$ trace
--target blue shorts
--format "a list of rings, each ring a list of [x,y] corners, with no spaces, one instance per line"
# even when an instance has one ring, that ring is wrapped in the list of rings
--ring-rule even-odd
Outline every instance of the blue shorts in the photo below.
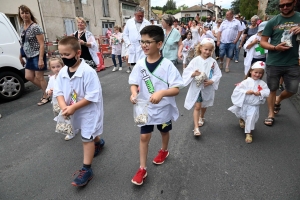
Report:
[[[47,70],[47,66],[46,55],[45,53],[43,59],[44,63],[44,67],[41,69],[38,67],[39,55],[35,56],[36,57],[26,58],[26,62],[25,69],[36,71],[43,71]]]
[[[267,79],[267,84],[270,90],[270,91],[274,91],[278,90],[279,86],[280,78],[283,77],[284,84],[287,91],[294,94],[297,93],[299,85],[300,73],[300,67],[299,65],[287,66],[273,66],[267,65],[266,69]]]
[[[234,51],[236,44],[232,43],[220,43],[219,50],[219,54],[220,58],[223,58],[226,54],[226,57],[232,59],[234,54]]]
[[[196,101],[196,102],[200,103],[203,102],[201,91],[200,91],[199,95]]]
[[[160,132],[165,133],[170,132],[168,131],[172,130],[172,122],[170,119],[170,121],[163,124],[157,125],[157,128]],[[154,129],[154,125],[146,125],[141,127],[141,132],[139,133],[143,134],[152,133]]]

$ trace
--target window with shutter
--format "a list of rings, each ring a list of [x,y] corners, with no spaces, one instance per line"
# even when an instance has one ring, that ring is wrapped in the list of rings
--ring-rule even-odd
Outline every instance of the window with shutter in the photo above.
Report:
[[[64,23],[67,36],[68,35],[70,35],[74,33],[76,29],[75,28],[75,23],[74,19],[64,19]]]
[[[103,0],[103,16],[105,17],[109,17],[109,1],[107,0]]]

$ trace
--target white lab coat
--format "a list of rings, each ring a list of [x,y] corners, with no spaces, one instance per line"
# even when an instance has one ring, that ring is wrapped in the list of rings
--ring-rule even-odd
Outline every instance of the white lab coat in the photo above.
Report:
[[[199,95],[200,91],[201,91],[203,101],[201,105],[204,108],[208,107],[213,105],[214,100],[215,92],[218,88],[219,83],[222,76],[221,70],[220,70],[216,60],[211,57],[208,58],[204,60],[201,56],[198,56],[193,59],[192,60],[184,71],[182,75],[184,83],[184,86],[190,85],[187,95],[185,100],[184,107],[189,110],[193,107]],[[193,77],[191,77],[192,73],[193,73],[197,70],[201,72],[204,72],[209,78],[210,71],[212,67],[213,69],[213,75],[211,79],[211,80],[215,82],[211,85],[204,87],[204,86],[203,82],[199,87],[197,87],[196,82]]]
[[[77,102],[83,99],[83,98],[91,102],[87,105],[77,110],[71,117],[71,123],[74,130],[81,129],[81,133],[82,137],[89,139],[93,136],[93,138],[103,133],[103,105],[102,90],[101,86],[100,81],[95,70],[90,67],[82,58],[81,63],[74,75],[70,78],[67,71],[69,67],[64,66],[60,71],[56,79],[54,88],[53,97],[55,98],[58,96],[63,96],[65,101],[68,106],[71,99],[71,94],[74,90],[77,94]]]
[[[129,45],[128,50],[128,55],[129,55],[128,59],[128,63],[135,63],[139,60],[145,57],[145,55],[141,47],[140,43],[141,37],[140,32],[145,26],[150,25],[151,25],[149,21],[145,19],[143,19],[143,21],[141,25],[140,30],[137,30],[134,18],[130,18],[126,23],[123,34],[123,40],[125,41],[126,45]]]
[[[234,90],[232,95],[231,98],[232,102],[234,105],[227,109],[230,111],[235,114],[238,118],[243,119],[245,122],[245,133],[249,133],[255,128],[255,124],[257,121],[259,117],[259,106],[260,104],[264,104],[266,99],[269,95],[270,91],[267,85],[263,80],[259,79],[260,80],[255,80],[250,77],[247,78],[247,79],[238,84]],[[256,93],[259,89],[261,94],[260,96],[250,95],[245,94],[248,90],[252,90]]]
[[[140,88],[138,96],[139,99],[150,100],[151,94],[148,90],[145,81],[146,80],[150,79],[154,88],[154,92],[167,89],[176,87],[181,88],[183,87],[183,81],[181,76],[179,72],[172,62],[168,59],[164,58],[152,74],[147,67],[145,62],[145,58],[138,61],[132,71],[129,77],[129,85],[138,85]],[[148,121],[146,125],[153,125],[162,124],[167,122],[171,120],[176,121],[179,115],[178,109],[176,105],[175,96],[171,97],[163,97],[161,101],[157,104],[153,104],[149,102],[148,111]]]

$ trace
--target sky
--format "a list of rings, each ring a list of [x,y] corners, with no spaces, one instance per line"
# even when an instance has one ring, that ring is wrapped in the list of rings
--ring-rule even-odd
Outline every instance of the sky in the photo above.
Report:
[[[186,2],[182,0],[173,0],[177,3],[176,4],[177,7],[182,5],[184,4],[188,6],[189,7],[199,4],[201,4],[201,1],[201,0],[194,0],[190,0]],[[217,5],[221,6],[223,8],[230,8],[231,4],[231,0],[215,0]],[[151,6],[158,6],[162,7],[166,4],[167,0],[151,0]],[[202,0],[204,2],[202,2],[203,4],[210,3],[208,2],[214,3],[214,0]]]

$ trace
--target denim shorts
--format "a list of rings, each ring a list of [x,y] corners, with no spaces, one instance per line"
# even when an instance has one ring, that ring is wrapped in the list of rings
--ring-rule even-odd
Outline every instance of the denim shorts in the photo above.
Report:
[[[232,59],[233,57],[234,51],[236,44],[232,43],[220,43],[219,50],[219,55],[222,59],[226,54],[226,57]]]
[[[203,101],[201,91],[200,91],[199,95],[196,101],[198,103],[204,102]]]
[[[26,62],[25,69],[36,71],[43,71],[47,70],[47,66],[46,55],[45,53],[43,59],[44,63],[44,67],[41,69],[38,67],[39,55],[35,56],[36,57],[26,58]]]
[[[157,125],[157,128],[160,132],[165,133],[170,132],[168,131],[172,130],[172,122],[171,120],[163,124]],[[141,127],[141,132],[139,133],[143,134],[152,133],[154,129],[154,125],[146,125]]]
[[[266,69],[267,79],[267,84],[271,92],[272,91],[276,91],[279,87],[279,82],[281,77],[283,77],[285,88],[288,92],[293,93],[297,93],[299,85],[300,75],[300,66],[296,65],[290,66],[273,66],[267,65]]]

